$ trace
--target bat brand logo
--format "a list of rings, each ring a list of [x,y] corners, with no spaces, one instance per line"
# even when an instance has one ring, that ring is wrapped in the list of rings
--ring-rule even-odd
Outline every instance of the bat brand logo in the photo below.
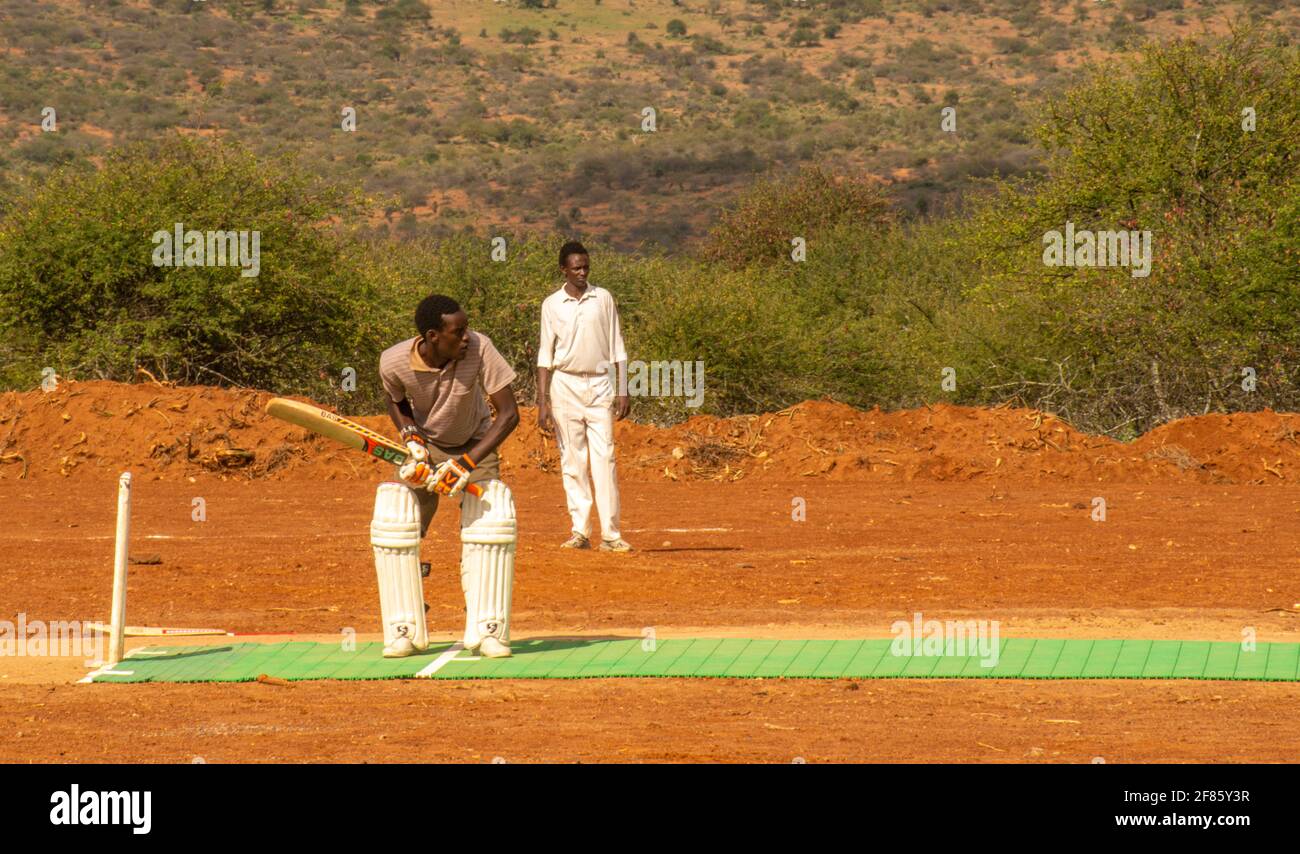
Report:
[[[399,465],[405,462],[407,455],[404,453],[376,443],[372,440],[366,439],[369,446],[369,453],[375,457]]]

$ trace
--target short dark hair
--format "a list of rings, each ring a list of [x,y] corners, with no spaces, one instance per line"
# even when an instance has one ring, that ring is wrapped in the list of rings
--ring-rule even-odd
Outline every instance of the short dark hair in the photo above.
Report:
[[[433,294],[424,298],[419,304],[415,313],[415,324],[421,337],[425,336],[429,330],[441,331],[444,324],[443,317],[447,315],[455,314],[461,311],[461,306],[451,297],[439,294]]]
[[[575,241],[568,241],[561,247],[559,255],[559,267],[565,267],[569,256],[575,254],[589,254],[581,242]]]

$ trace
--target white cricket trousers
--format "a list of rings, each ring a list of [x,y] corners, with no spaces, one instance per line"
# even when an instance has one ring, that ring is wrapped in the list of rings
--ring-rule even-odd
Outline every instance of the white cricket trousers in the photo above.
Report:
[[[592,486],[594,481],[594,495],[604,540],[620,539],[620,508],[614,456],[614,418],[615,396],[613,386],[606,373],[587,375],[566,373],[557,370],[552,373],[550,392],[551,407],[561,452],[562,478],[573,532],[590,538],[590,513],[593,501]],[[590,458],[590,479],[587,473]]]

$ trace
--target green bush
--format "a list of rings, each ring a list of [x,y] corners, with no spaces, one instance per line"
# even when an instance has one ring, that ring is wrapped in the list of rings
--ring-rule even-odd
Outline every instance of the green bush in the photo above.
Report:
[[[824,392],[866,401],[865,389],[876,376],[864,347],[863,322],[841,309],[827,319],[824,294],[796,286],[778,268],[731,271],[715,265],[653,255],[627,256],[592,244],[592,282],[610,289],[617,300],[631,360],[704,362],[706,391],[702,409],[694,410],[680,398],[635,398],[633,414],[638,419],[670,423],[700,412],[727,414],[777,408]],[[508,238],[507,261],[493,262],[488,242],[463,236],[440,241],[410,244],[386,265],[391,277],[382,326],[398,336],[414,334],[411,317],[419,300],[434,290],[451,295],[466,309],[472,327],[489,335],[520,376],[515,386],[520,399],[531,403],[535,396],[535,365],[541,302],[562,284],[556,268],[559,237],[549,240]]]
[[[971,210],[968,221],[972,274],[956,313],[964,330],[981,330],[993,347],[968,347],[959,353],[979,400],[1007,395],[1054,408],[1095,429],[1141,429],[1178,415],[1228,407],[1297,407],[1295,355],[1300,351],[1293,214],[1300,202],[1300,175],[1293,142],[1300,134],[1300,62],[1295,48],[1274,43],[1259,32],[1246,30],[1212,46],[1190,41],[1148,47],[1134,66],[1107,65],[1046,107],[1037,136],[1045,152],[1045,178],[1024,184],[1002,182],[996,195]],[[1152,275],[1135,279],[1126,268],[1048,267],[1043,264],[1043,234],[1069,220],[1079,229],[1151,231],[1154,245]],[[1240,385],[1242,367],[1255,368],[1259,390],[1247,393]],[[1262,117],[1254,131],[1243,130],[1242,107],[1249,105]]]
[[[421,0],[397,0],[393,4],[382,7],[376,15],[376,21],[391,25],[399,25],[404,22],[417,21],[427,22],[431,17],[431,12],[427,5]]]
[[[75,159],[76,153],[68,143],[64,136],[54,133],[41,133],[34,136],[17,148],[18,156],[37,164],[46,165],[56,165],[68,163]]]
[[[287,164],[259,161],[239,147],[171,138],[156,144],[131,147],[114,153],[101,169],[65,169],[17,197],[0,225],[0,361],[5,385],[31,387],[45,365],[71,377],[131,380],[140,366],[163,378],[195,383],[231,382],[323,396],[340,368],[370,361],[379,342],[371,313],[375,290],[355,248],[319,224],[332,217],[351,218],[359,208],[356,200],[316,183]],[[153,235],[180,222],[187,229],[260,231],[260,276],[243,277],[238,266],[155,266]]]
[[[888,199],[877,182],[858,176],[837,176],[824,168],[813,165],[788,176],[771,176],[761,181],[733,206],[722,213],[700,250],[702,257],[740,267],[760,261],[774,261],[789,258],[792,238],[802,237],[810,241],[823,231],[846,222],[856,222],[868,231],[890,220]]]
[[[787,38],[787,43],[793,47],[810,47],[819,45],[820,41],[815,30],[810,26],[799,25],[792,30]]]
[[[517,30],[511,30],[507,28],[503,28],[499,33],[499,37],[503,42],[527,45],[531,45],[537,42],[541,35],[539,30],[529,27],[522,27]]]

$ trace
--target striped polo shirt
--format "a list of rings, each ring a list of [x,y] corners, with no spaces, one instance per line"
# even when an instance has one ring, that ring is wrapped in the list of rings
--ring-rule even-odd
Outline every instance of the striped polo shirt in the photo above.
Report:
[[[492,419],[486,397],[509,386],[516,378],[516,374],[488,337],[471,330],[465,358],[449,361],[441,370],[428,366],[417,352],[418,337],[405,340],[385,350],[379,359],[379,374],[388,395],[394,402],[409,401],[417,424],[432,444],[441,448],[457,448],[481,438],[489,429]]]

